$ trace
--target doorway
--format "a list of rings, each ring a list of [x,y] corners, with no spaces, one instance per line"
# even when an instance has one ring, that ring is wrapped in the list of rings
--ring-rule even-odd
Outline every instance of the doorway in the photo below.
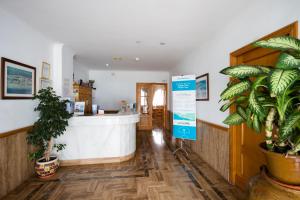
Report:
[[[137,126],[138,130],[150,130],[154,128],[165,128],[165,125],[168,102],[167,99],[167,83],[136,83],[136,94],[137,112],[140,113],[140,121]]]
[[[265,164],[265,158],[258,145],[264,140],[264,133],[256,134],[253,130],[249,128],[244,124],[237,126],[231,126],[229,130],[230,134],[230,182],[245,190],[250,179],[252,177],[259,173],[259,169],[261,165]],[[250,44],[230,54],[230,65],[233,66],[241,64],[252,65],[274,66],[276,62],[279,55],[278,51],[256,47]],[[298,37],[298,23],[296,22],[289,25],[260,39],[267,39],[272,37],[283,36],[289,36]],[[230,113],[234,112],[236,108],[231,108]]]

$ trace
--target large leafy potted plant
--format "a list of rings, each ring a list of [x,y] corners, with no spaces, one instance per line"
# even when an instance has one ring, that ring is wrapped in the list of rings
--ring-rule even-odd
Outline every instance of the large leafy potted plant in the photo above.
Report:
[[[64,149],[65,145],[63,144],[54,144],[53,139],[63,134],[66,129],[68,125],[68,119],[72,116],[66,110],[66,106],[67,100],[61,100],[59,96],[56,95],[52,88],[48,87],[47,89],[43,89],[39,90],[38,94],[33,97],[40,102],[34,110],[39,112],[39,118],[34,124],[33,129],[29,133],[27,139],[28,143],[34,146],[35,151],[29,154],[31,159],[36,161],[35,168],[36,172],[41,178],[45,178],[54,175],[59,165],[58,159],[56,155],[51,155],[52,149],[56,147],[57,151]]]
[[[223,122],[228,125],[238,125],[244,123],[249,127],[259,133],[263,128],[265,133],[265,142],[260,145],[266,156],[267,163],[267,167],[271,175],[285,183],[300,185],[300,156],[298,156],[300,151],[300,50],[300,40],[286,36],[259,41],[254,43],[255,46],[282,51],[281,52],[275,67],[241,65],[224,68],[220,73],[224,74],[231,77],[227,87],[221,94],[221,100],[226,103],[219,109],[224,112],[230,107],[234,106],[236,111],[230,114]]]

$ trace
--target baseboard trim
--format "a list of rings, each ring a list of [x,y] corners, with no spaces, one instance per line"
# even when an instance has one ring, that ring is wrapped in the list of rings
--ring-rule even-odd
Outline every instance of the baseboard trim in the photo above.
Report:
[[[118,163],[130,160],[131,159],[135,156],[135,152],[132,152],[134,153],[125,156],[119,157],[115,157],[101,158],[83,159],[65,160],[60,160],[60,165],[63,166],[67,166],[84,165],[97,164],[114,163]]]

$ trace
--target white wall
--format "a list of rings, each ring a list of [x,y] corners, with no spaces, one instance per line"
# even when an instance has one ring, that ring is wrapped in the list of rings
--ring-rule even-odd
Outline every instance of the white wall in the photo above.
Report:
[[[205,101],[197,102],[197,118],[214,123],[222,125],[222,122],[228,113],[223,113],[219,111],[220,104],[218,103],[219,99],[219,95],[226,85],[228,78],[220,74],[219,71],[223,68],[229,66],[229,54],[234,51],[250,43],[295,21],[300,19],[300,14],[299,10],[300,4],[300,0],[291,0],[287,1],[279,0],[265,1],[267,0],[261,0],[259,3],[247,8],[237,15],[233,21],[229,22],[227,26],[219,30],[214,36],[184,59],[171,73],[172,75],[189,74],[195,73],[197,76],[205,73],[209,73],[210,83],[210,101]]]
[[[95,87],[97,88],[94,93],[95,99],[93,99],[93,103],[100,105],[103,109],[119,109],[119,102],[122,100],[127,100],[129,103],[136,102],[136,82],[168,82],[169,78],[169,72],[153,71],[110,71],[90,70],[89,73],[89,77],[91,80],[95,80]]]
[[[40,70],[43,61],[50,63],[52,66],[52,46],[53,42],[20,20],[4,10],[0,7],[0,25],[1,29],[0,34],[0,57],[5,57],[33,66],[37,68],[37,90],[39,87]],[[0,100],[0,133],[11,130],[27,126],[32,125],[38,115],[33,111],[35,103],[31,100]]]
[[[82,64],[84,63],[77,61],[79,60],[74,59],[74,79],[75,81],[79,81],[81,78],[84,82],[88,82],[89,78],[89,73],[88,66],[86,64]]]

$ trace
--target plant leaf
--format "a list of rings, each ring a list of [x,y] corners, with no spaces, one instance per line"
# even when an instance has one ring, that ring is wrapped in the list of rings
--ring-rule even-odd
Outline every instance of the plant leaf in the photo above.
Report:
[[[299,73],[298,69],[285,70],[281,69],[276,69],[271,73],[270,78],[270,88],[272,93],[278,96],[278,95],[282,94],[287,87],[299,78]]]
[[[247,119],[247,115],[244,109],[245,108],[240,107],[242,106],[237,106],[237,112],[245,121]]]
[[[228,102],[221,106],[220,111],[224,112],[235,102],[232,101],[230,102]]]
[[[275,49],[279,50],[286,51],[290,50],[300,52],[300,41],[297,39],[292,37],[286,36],[282,36],[278,37],[275,37],[267,40],[263,40],[255,42],[254,45],[259,47]]]
[[[250,109],[248,107],[246,110],[247,119],[246,122],[248,127],[250,128],[254,127],[251,125],[253,125],[252,118],[252,113]]]
[[[256,115],[254,115],[253,124],[253,129],[258,133],[262,132],[261,131],[261,125],[259,119],[260,118]]]
[[[259,102],[257,98],[254,90],[253,89],[250,93],[249,98],[249,106],[252,112],[256,114],[257,115],[264,117],[265,116],[265,112],[263,107]]]
[[[291,55],[290,55],[286,53],[283,53],[279,56],[278,61],[276,65],[276,68],[285,69],[291,69],[300,67],[300,59],[297,59]]]
[[[224,100],[228,100],[234,97],[243,93],[251,88],[251,83],[249,81],[245,80],[245,81],[240,82],[233,85],[232,85],[224,90],[221,94],[221,99]]]
[[[238,125],[242,123],[243,121],[244,123],[244,120],[239,114],[235,112],[235,113],[230,114],[223,122],[224,124],[231,125]]]
[[[225,68],[219,72],[221,73],[232,77],[239,78],[243,78],[247,77],[258,76],[258,75],[266,73],[267,69],[268,69],[267,67],[259,66],[240,65],[239,65],[235,66],[232,66]]]
[[[300,112],[298,111],[296,111],[288,117],[284,124],[281,126],[279,131],[280,135],[280,139],[283,140],[284,140],[289,137],[289,136],[298,125],[299,125],[300,121]]]

